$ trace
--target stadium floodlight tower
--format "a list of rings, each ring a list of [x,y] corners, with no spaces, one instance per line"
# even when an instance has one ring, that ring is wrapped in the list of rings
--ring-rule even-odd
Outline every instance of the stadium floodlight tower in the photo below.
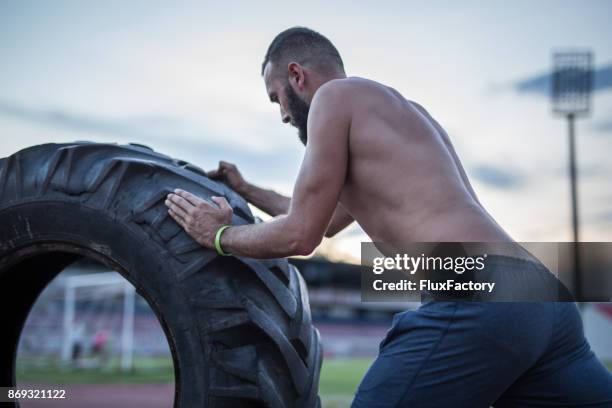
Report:
[[[591,51],[584,50],[556,52],[553,54],[552,101],[554,113],[563,115],[567,118],[569,134],[569,168],[571,188],[572,218],[574,249],[573,259],[574,267],[574,287],[576,299],[580,300],[582,294],[580,276],[579,237],[579,230],[575,145],[575,120],[577,116],[584,116],[589,113],[591,103],[590,99],[592,87],[592,64],[593,56]]]

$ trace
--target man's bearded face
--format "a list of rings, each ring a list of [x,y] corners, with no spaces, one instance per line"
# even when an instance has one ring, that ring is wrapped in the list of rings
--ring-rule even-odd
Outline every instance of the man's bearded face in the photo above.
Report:
[[[309,111],[309,105],[298,96],[288,82],[285,86],[285,92],[288,104],[288,112],[291,118],[291,125],[297,128],[299,138],[305,146],[307,143],[307,123]]]

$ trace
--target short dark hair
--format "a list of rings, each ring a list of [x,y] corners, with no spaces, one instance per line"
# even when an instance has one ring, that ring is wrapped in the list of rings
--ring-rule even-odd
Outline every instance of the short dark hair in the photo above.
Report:
[[[263,75],[266,66],[269,61],[274,64],[290,60],[303,64],[309,62],[321,66],[328,66],[331,64],[337,64],[344,72],[344,67],[343,62],[337,49],[326,37],[315,31],[305,27],[292,27],[278,34],[271,43],[266,53],[262,66],[261,74]]]

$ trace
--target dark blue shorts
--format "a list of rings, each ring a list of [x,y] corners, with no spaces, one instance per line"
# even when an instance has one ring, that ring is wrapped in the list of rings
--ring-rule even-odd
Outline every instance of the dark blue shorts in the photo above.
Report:
[[[581,318],[575,304],[570,302],[500,302],[432,301],[422,305],[418,310],[400,313],[394,316],[393,325],[380,345],[380,353],[360,384],[351,407],[417,407],[484,408],[491,407],[612,407],[612,376],[593,354],[584,336]]]

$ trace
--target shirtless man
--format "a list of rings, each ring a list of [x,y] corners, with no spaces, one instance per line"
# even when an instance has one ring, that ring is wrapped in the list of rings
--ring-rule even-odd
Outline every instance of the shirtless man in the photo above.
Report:
[[[220,236],[218,252],[254,258],[272,258],[311,254],[325,236],[331,237],[356,220],[373,241],[400,248],[403,243],[471,241],[484,242],[513,242],[480,204],[445,132],[425,109],[390,87],[365,79],[346,76],[340,54],[328,39],[310,29],[298,27],[281,32],[270,45],[261,70],[271,102],[279,104],[282,121],[298,128],[300,140],[307,146],[291,199],[245,182],[235,166],[224,162],[208,175],[226,182],[251,203],[276,217],[260,224],[221,228],[231,222],[232,209],[224,198],[214,197],[215,205],[180,189],[166,200],[171,216],[201,245],[215,249],[215,236]],[[570,404],[612,404],[612,378],[594,356],[584,338],[580,318],[573,303],[543,303],[539,304],[460,302],[430,302],[415,311],[397,314],[390,332],[380,345],[380,354],[360,384],[353,407],[489,407]],[[499,262],[509,267],[536,268],[522,260],[501,256]],[[577,371],[590,373],[587,378],[575,375]]]

